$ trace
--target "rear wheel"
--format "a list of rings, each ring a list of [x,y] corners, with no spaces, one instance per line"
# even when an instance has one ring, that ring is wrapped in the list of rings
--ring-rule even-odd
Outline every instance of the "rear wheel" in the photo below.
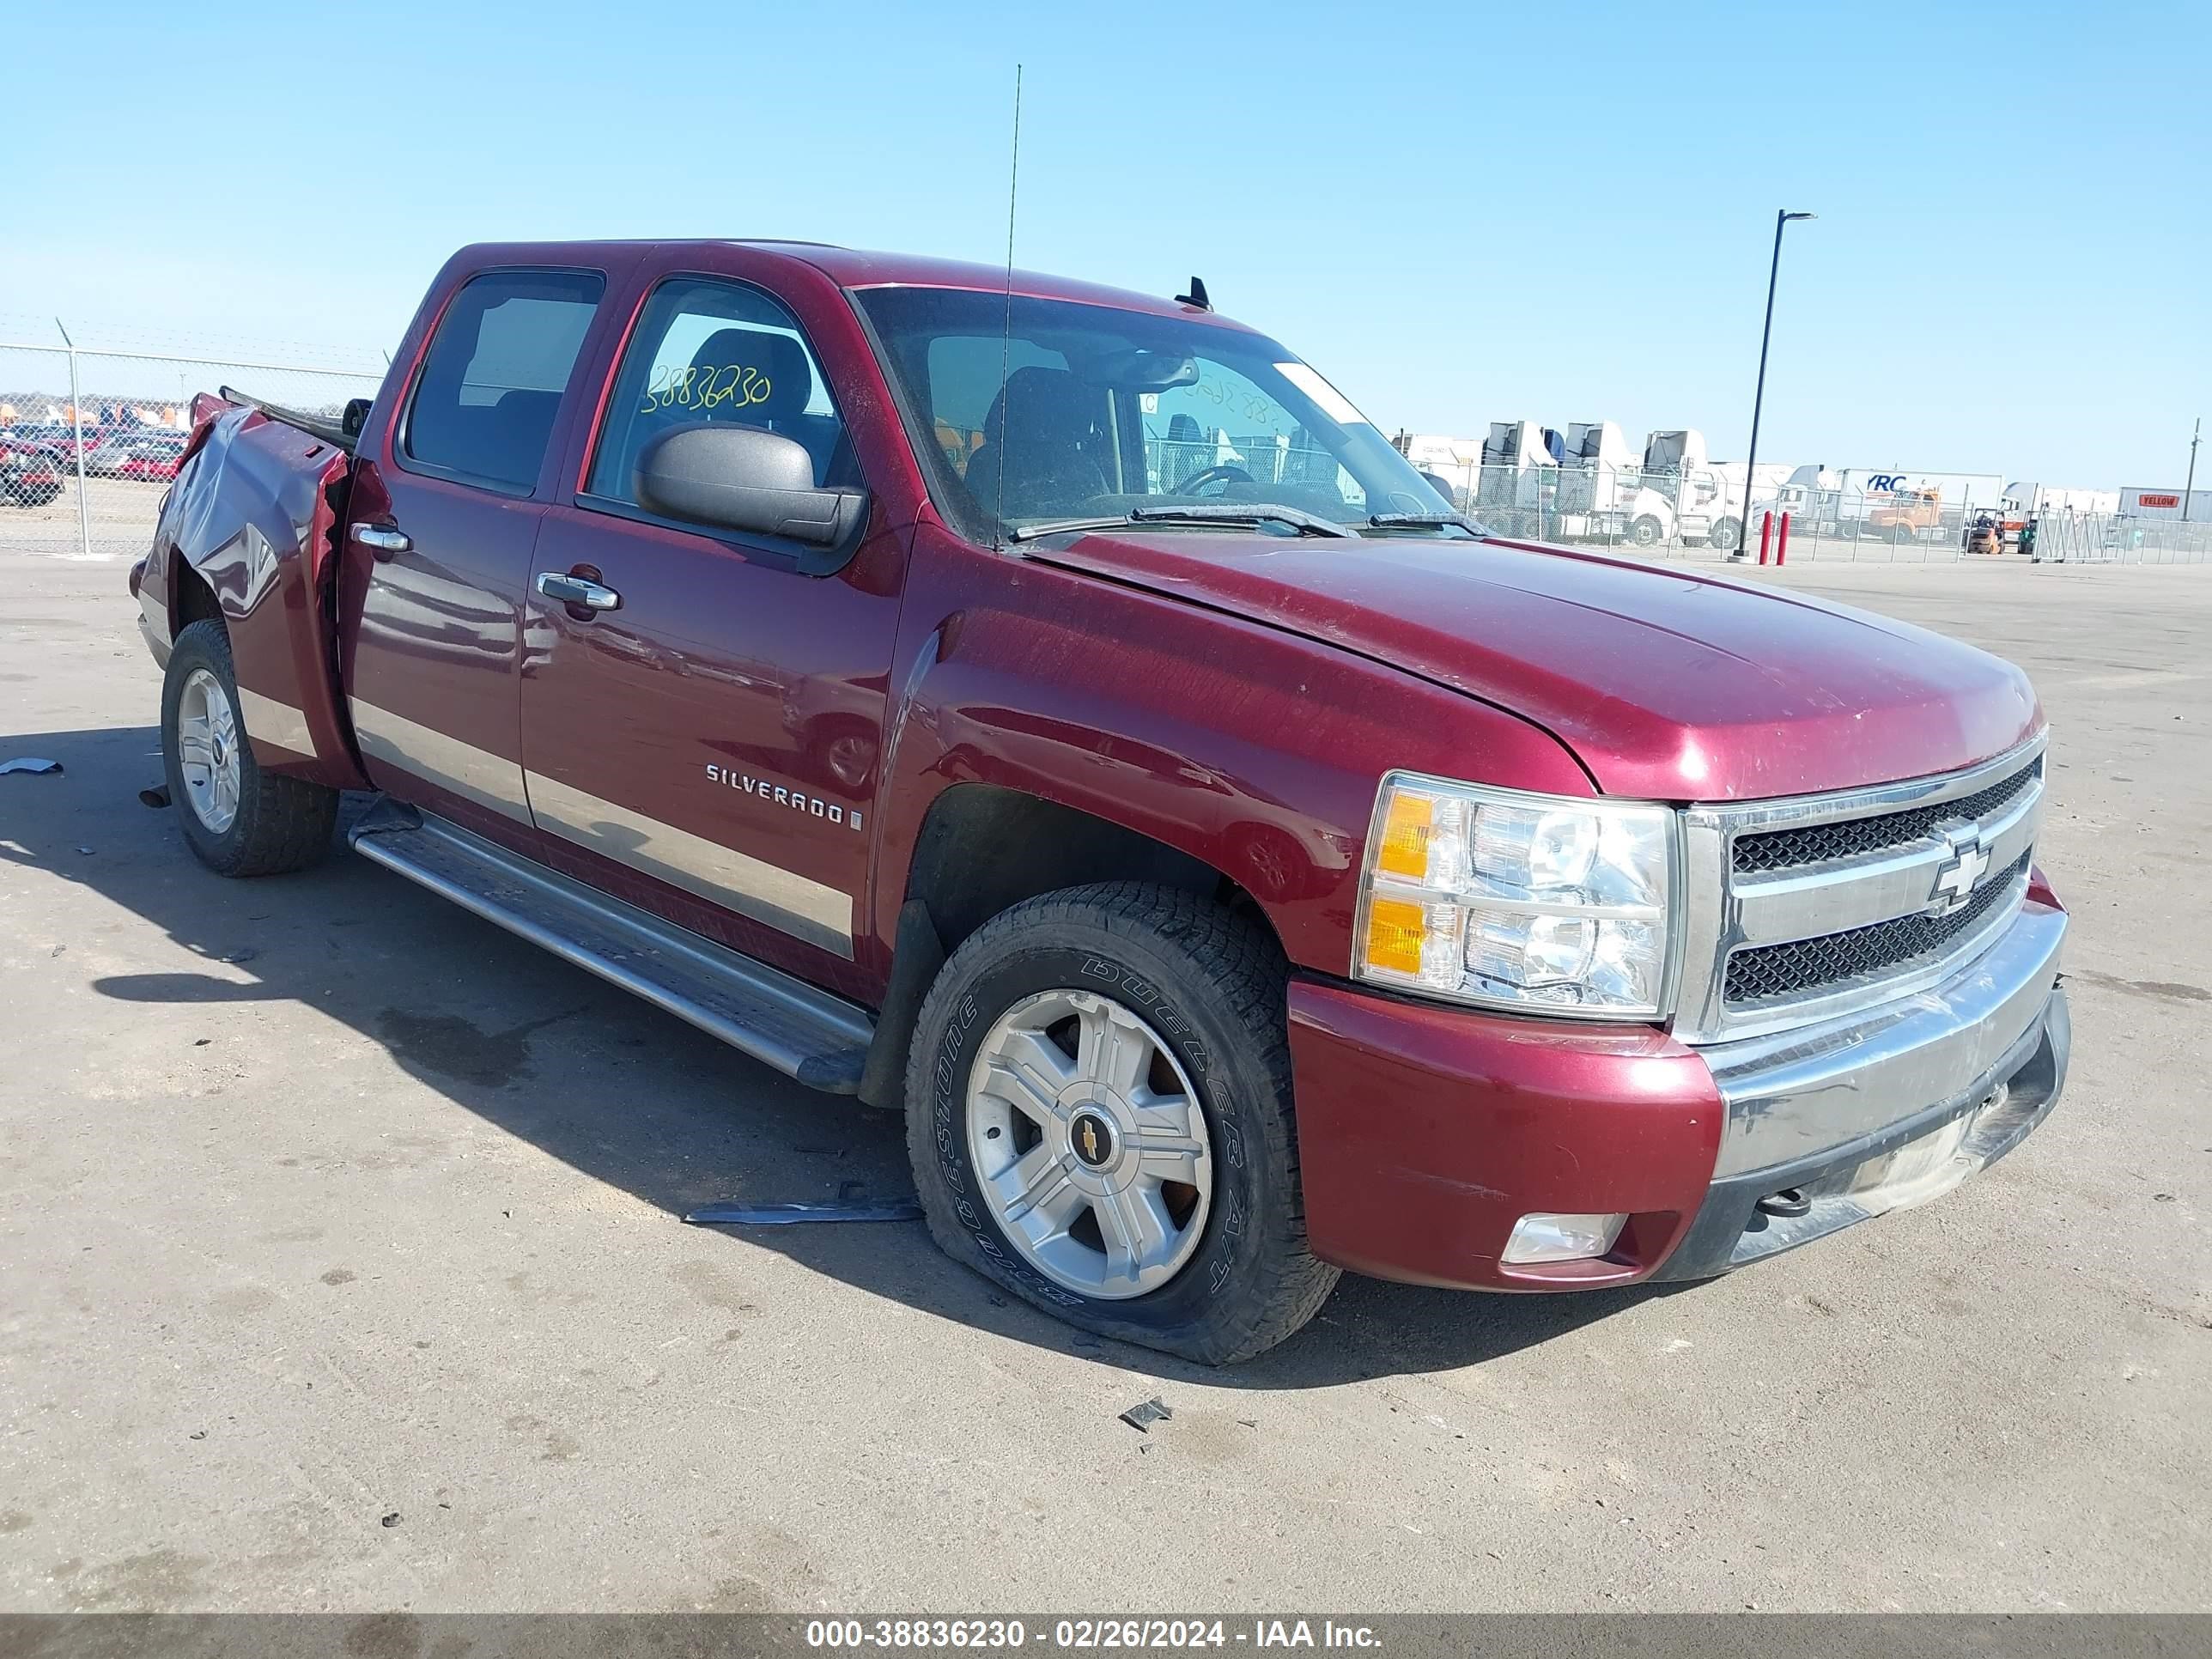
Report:
[[[1715,549],[1724,553],[1732,553],[1741,545],[1741,527],[1740,522],[1731,518],[1724,518],[1716,521],[1710,536],[1710,544]]]
[[[1636,547],[1647,549],[1656,545],[1662,538],[1663,532],[1659,520],[1652,515],[1644,514],[1636,518],[1629,526],[1628,540]]]
[[[937,1243],[951,1255],[1030,1302],[1085,1329],[1215,1364],[1248,1358],[1281,1341],[1312,1317],[1339,1275],[1307,1252],[1292,1111],[1281,956],[1267,933],[1218,906],[1176,890],[1121,883],[1068,890],[1018,905],[984,926],[952,955],[927,1000],[917,1026],[908,1082],[909,1149],[918,1189]]]
[[[166,672],[162,709],[163,750],[170,794],[188,845],[201,861],[221,875],[244,877],[287,872],[308,866],[326,853],[337,820],[340,798],[335,789],[264,772],[255,760],[241,714],[228,636],[221,621],[204,619],[190,624],[177,636]]]

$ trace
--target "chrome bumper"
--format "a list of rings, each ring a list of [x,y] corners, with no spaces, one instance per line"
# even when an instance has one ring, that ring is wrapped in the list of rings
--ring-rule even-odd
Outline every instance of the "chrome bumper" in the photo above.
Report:
[[[1799,1030],[1704,1048],[1727,1111],[1713,1182],[1698,1218],[1658,1277],[1692,1278],[1722,1273],[1887,1211],[1929,1201],[2010,1150],[2045,1116],[2063,1089],[2071,1045],[2066,998],[2057,982],[2067,918],[2063,911],[2030,902],[1996,945],[1939,986],[1872,1011]],[[1761,1201],[1788,1190],[1795,1214],[1771,1214]]]

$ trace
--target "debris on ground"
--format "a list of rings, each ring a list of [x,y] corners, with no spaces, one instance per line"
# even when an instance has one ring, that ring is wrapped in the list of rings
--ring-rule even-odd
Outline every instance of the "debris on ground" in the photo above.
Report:
[[[924,1213],[919,1203],[908,1200],[842,1200],[834,1202],[756,1204],[732,1202],[706,1205],[684,1213],[682,1218],[686,1224],[708,1226],[729,1224],[759,1225],[848,1222],[896,1222],[920,1220]]]
[[[1155,1422],[1170,1420],[1174,1413],[1158,1396],[1139,1404],[1120,1413],[1120,1419],[1142,1433],[1149,1433],[1151,1425]]]
[[[11,759],[0,763],[0,775],[20,773],[33,775],[58,775],[64,771],[62,763],[56,760],[26,757]]]
[[[171,799],[167,787],[164,785],[154,785],[138,792],[137,799],[146,806],[155,809],[167,809],[171,805]]]
[[[395,1511],[386,1514],[381,1518],[380,1523],[382,1528],[396,1528],[401,1518],[400,1512]]]

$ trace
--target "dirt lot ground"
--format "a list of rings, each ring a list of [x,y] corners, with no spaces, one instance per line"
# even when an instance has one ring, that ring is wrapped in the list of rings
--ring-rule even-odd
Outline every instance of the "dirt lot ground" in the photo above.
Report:
[[[1485,1300],[1348,1279],[1314,1326],[1261,1362],[1216,1375],[1073,1335],[936,1255],[918,1224],[702,1233],[675,1219],[692,1200],[896,1193],[905,1178],[896,1122],[802,1091],[641,1004],[349,855],[303,877],[238,884],[206,875],[135,791],[155,780],[156,673],[135,636],[122,566],[0,554],[0,754],[58,757],[67,774],[0,781],[0,1607],[14,1609],[780,1609],[2211,1608],[2212,1124],[2203,1104],[2212,1060],[2212,569],[1793,567],[1781,580],[1964,634],[2028,665],[2057,723],[2055,802],[2042,856],[2074,907],[2075,1067],[2069,1097],[2025,1148],[1954,1195],[1726,1280],[1674,1293]],[[1115,1414],[1157,1394],[1176,1416],[1140,1436]]]

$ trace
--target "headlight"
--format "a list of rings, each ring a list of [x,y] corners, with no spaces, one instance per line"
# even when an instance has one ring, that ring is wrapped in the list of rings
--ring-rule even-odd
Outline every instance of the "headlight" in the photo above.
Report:
[[[1672,934],[1675,813],[1665,806],[1535,795],[1395,771],[1384,777],[1366,850],[1352,965],[1354,978],[1471,1003],[1583,1018],[1654,1019],[1665,1012]]]

